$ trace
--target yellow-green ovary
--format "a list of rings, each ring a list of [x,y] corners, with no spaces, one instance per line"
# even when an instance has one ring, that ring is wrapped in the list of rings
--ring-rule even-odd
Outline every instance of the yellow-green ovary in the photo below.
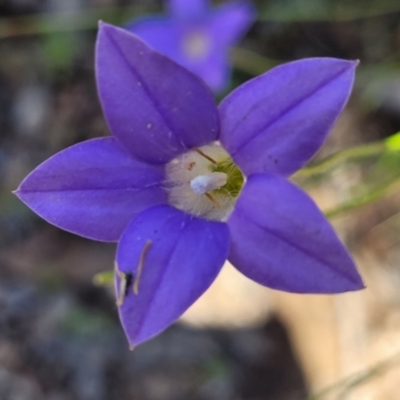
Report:
[[[242,173],[238,167],[236,166],[231,158],[227,158],[215,164],[211,164],[210,169],[211,172],[221,172],[227,174],[227,181],[225,185],[220,188],[212,191],[219,194],[224,194],[236,198],[240,192],[244,182],[244,178]]]

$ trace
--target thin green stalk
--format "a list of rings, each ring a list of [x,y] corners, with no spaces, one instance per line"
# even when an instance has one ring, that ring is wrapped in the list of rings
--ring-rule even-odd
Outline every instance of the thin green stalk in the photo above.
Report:
[[[160,8],[138,7],[127,6],[129,7],[106,7],[86,9],[75,13],[52,13],[0,18],[0,39],[18,36],[34,35],[54,33],[69,31],[95,29],[99,20],[104,20],[113,23],[122,23],[130,18],[148,13],[161,13]],[[317,10],[302,0],[298,7],[294,6],[288,9],[287,7],[277,8],[269,7],[260,14],[259,21],[267,21],[289,22],[296,21],[300,22],[315,21],[342,22],[374,17],[392,13],[400,12],[400,6],[397,0],[388,1],[369,8],[353,7],[337,5],[328,9]]]
[[[334,154],[326,158],[321,161],[306,167],[296,173],[294,178],[305,178],[314,175],[323,174],[331,170],[339,164],[345,161],[365,159],[375,156],[379,156],[389,150],[385,142],[374,142],[345,149]]]
[[[396,353],[387,359],[369,368],[362,372],[353,375],[344,379],[325,389],[319,393],[306,398],[305,400],[323,400],[325,397],[333,392],[340,392],[336,398],[343,398],[348,392],[348,391],[381,374],[391,367],[399,362],[400,353]]]
[[[343,203],[338,206],[324,212],[328,218],[333,218],[355,209],[368,204],[387,197],[396,191],[400,189],[400,177],[398,177],[385,185],[362,196],[355,198]]]
[[[314,0],[309,1],[305,0],[301,0],[297,4],[295,3],[289,8],[285,6],[275,5],[266,8],[259,19],[264,21],[293,22],[349,22],[369,18],[373,18],[395,13],[400,11],[400,3],[396,0],[388,1],[376,1],[374,5],[367,7],[350,6],[348,1],[346,4],[335,3],[330,7],[321,8],[316,8]]]
[[[114,280],[114,270],[107,270],[109,271],[104,271],[96,274],[93,276],[92,281],[95,286],[108,286],[113,284]]]
[[[137,6],[131,7],[105,7],[82,10],[74,12],[53,13],[0,18],[0,39],[23,36],[47,34],[71,31],[96,29],[99,20],[104,20],[111,23],[120,24],[136,16],[142,15],[146,12],[149,13],[156,10],[145,9]]]

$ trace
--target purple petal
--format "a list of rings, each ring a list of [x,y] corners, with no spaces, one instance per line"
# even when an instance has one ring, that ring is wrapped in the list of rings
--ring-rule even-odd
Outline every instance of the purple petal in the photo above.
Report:
[[[210,54],[203,62],[193,63],[188,62],[186,66],[190,70],[204,80],[214,93],[220,93],[228,85],[231,73],[231,68],[229,64],[227,51],[224,49],[216,50],[214,48]]]
[[[321,146],[346,103],[353,85],[356,62],[326,58],[315,58],[284,64],[248,82],[237,89],[224,100],[220,106],[221,124],[221,142],[246,175],[262,172],[271,172],[288,176],[303,166]]]
[[[206,85],[188,71],[150,48],[134,35],[125,30],[102,23],[100,25],[96,53],[97,83],[105,116],[112,132],[134,156],[145,161],[155,163],[165,163],[193,147],[201,146],[217,139],[219,135],[219,127],[218,112],[212,94]]]
[[[174,16],[178,18],[186,19],[190,19],[200,17],[205,14],[208,8],[209,0],[167,0],[168,5],[170,10],[170,13]]]
[[[303,191],[281,177],[271,174],[257,174],[250,176],[243,189],[234,211],[228,222],[231,235],[231,249],[229,259],[243,274],[259,283],[275,289],[299,293],[336,293],[357,290],[364,287],[353,261],[330,225],[314,203]]]
[[[15,194],[35,212],[50,223],[60,228],[94,240],[107,241],[117,241],[132,218],[139,212],[154,205],[167,202],[165,191],[161,187],[164,180],[164,172],[162,167],[148,165],[132,158],[125,148],[120,145],[116,139],[111,137],[91,140],[73,146],[55,155],[40,165],[24,180]]]
[[[148,17],[139,19],[130,24],[126,27],[128,30],[136,35],[150,46],[182,65],[180,61],[182,57],[182,36],[184,32],[184,27],[180,24],[170,18],[154,17]]]
[[[122,294],[123,286],[120,277],[116,273],[116,289],[121,320],[131,347],[151,338],[172,324],[211,284],[218,274],[228,254],[229,242],[229,232],[226,224],[197,218],[168,206],[157,206],[138,215],[127,228],[120,241],[117,253],[117,262],[118,270],[128,275],[126,290]]]
[[[214,32],[209,25],[207,20],[201,21],[197,24],[157,18],[148,18],[137,21],[126,28],[136,34],[149,45],[158,51],[167,56],[199,77],[207,84],[209,88],[218,93],[226,87],[230,76],[231,69],[229,65],[227,48],[225,44],[219,40],[219,34]],[[194,49],[190,47],[194,45]]]
[[[224,4],[214,10],[211,21],[211,28],[219,42],[228,45],[235,44],[248,30],[256,18],[256,13],[255,9],[250,2],[244,1],[235,2]]]

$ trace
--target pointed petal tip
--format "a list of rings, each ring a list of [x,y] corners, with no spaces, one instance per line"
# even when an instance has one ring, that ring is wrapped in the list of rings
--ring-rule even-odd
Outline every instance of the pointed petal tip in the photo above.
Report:
[[[338,280],[332,283],[332,286],[328,285],[323,289],[314,291],[317,294],[341,294],[358,291],[365,289],[367,288],[363,281],[361,276],[358,271],[357,267],[354,264],[353,267],[354,269],[347,274],[347,276],[341,275],[341,277],[338,276]]]
[[[115,27],[113,25],[106,22],[102,20],[99,20],[98,23],[99,28]]]
[[[349,264],[346,275],[342,274],[342,283],[340,286],[339,284],[335,287],[339,287],[338,293],[354,292],[360,290],[367,288],[358,269],[356,264],[350,255],[348,255],[349,259]]]
[[[23,198],[26,191],[24,191],[23,186],[23,185],[26,180],[30,175],[30,173],[20,184],[17,189],[16,189],[10,192],[13,194],[20,200],[25,203],[24,198]]]
[[[98,23],[98,27],[99,31],[103,29],[109,25],[109,24],[103,21],[104,20],[99,20]]]
[[[316,282],[312,285],[308,284],[304,287],[298,286],[298,282],[294,287],[292,284],[285,284],[279,287],[273,287],[273,289],[282,291],[290,293],[305,294],[328,295],[344,294],[347,293],[354,292],[366,289],[366,286],[363,281],[357,270],[354,270],[356,276],[348,277],[344,278],[343,276],[339,277],[330,283],[328,282]]]
[[[336,289],[332,291],[332,294],[337,294],[353,292],[362,290],[366,288],[366,287],[363,282],[355,284],[354,283],[348,286],[344,287],[340,289]],[[327,294],[329,294],[328,292]]]
[[[306,59],[291,61],[293,62],[287,63],[294,65],[308,62],[315,63],[321,63],[321,65],[324,65],[324,68],[331,68],[335,63],[338,67],[341,63],[341,65],[346,65],[347,68],[344,68],[343,72],[347,69],[351,69],[355,70],[358,66],[360,64],[360,60],[357,59],[353,60],[344,59],[332,57],[315,57],[313,58]]]
[[[358,270],[356,270],[357,275],[357,279],[351,286],[348,291],[356,291],[363,290],[367,288],[361,277],[358,272]]]
[[[349,68],[354,70],[355,72],[355,69],[359,66],[360,62],[361,61],[357,59],[355,60],[347,60],[347,62],[349,66]]]
[[[336,60],[343,61],[349,64],[350,65],[355,66],[355,67],[359,65],[360,61],[359,59],[337,59],[333,58]]]
[[[99,32],[108,26],[109,26],[111,25],[106,22],[100,19],[99,21],[98,19],[98,30]]]
[[[20,188],[20,185],[18,188],[10,192],[14,195],[21,201],[24,202],[22,198],[22,192]]]
[[[25,202],[23,197],[24,193],[22,189],[21,190],[21,186],[19,187],[15,190],[11,192],[14,195],[21,201],[29,207],[29,205]]]
[[[104,33],[105,34],[113,35],[115,33],[120,31],[126,34],[131,34],[132,36],[132,33],[122,28],[106,22],[99,20],[98,25],[98,34]]]

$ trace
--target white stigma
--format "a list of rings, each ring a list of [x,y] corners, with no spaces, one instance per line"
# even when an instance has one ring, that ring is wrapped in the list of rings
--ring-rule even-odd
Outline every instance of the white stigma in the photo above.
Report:
[[[198,195],[202,195],[209,192],[222,187],[227,183],[227,174],[220,172],[214,172],[204,175],[200,175],[196,177],[191,180],[190,185],[193,191]]]

